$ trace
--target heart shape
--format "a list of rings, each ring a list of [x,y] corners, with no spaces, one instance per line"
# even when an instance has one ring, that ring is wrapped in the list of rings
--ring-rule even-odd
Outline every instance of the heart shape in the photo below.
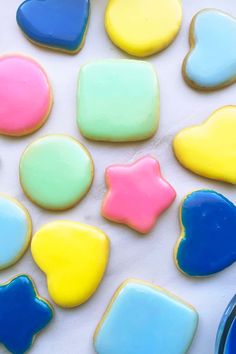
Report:
[[[24,33],[30,40],[39,45],[67,52],[74,53],[78,52],[82,46],[85,38],[90,10],[90,0],[26,0],[19,6],[17,13],[17,20],[18,24]]]
[[[197,13],[193,19],[190,28],[190,42],[191,48],[183,63],[183,75],[189,85],[195,88],[203,90],[212,90],[224,87],[236,81],[236,53],[235,49],[236,45],[236,19],[229,15],[219,10],[204,10]]]
[[[102,279],[107,265],[109,254],[109,239],[102,231],[94,227],[74,222],[64,221],[58,221],[49,223],[40,229],[34,236],[32,242],[31,249],[34,260],[47,277],[48,290],[54,302],[59,306],[68,308],[78,306],[86,301],[93,295]]]
[[[182,233],[175,250],[175,258],[177,266],[182,272],[190,276],[207,276],[213,274],[222,270],[229,266],[236,261],[236,206],[222,195],[214,191],[208,190],[199,190],[186,196],[181,207],[181,211],[180,215],[182,228]]]
[[[187,128],[179,132],[174,139],[173,146],[175,154],[180,163],[186,168],[199,175],[209,178],[219,180],[230,183],[236,184],[236,106],[227,106],[221,108],[216,111],[201,125]]]

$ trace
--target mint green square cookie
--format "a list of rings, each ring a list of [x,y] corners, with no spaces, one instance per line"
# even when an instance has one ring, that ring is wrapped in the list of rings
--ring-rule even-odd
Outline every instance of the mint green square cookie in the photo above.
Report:
[[[151,64],[142,61],[132,60],[106,60],[88,64],[82,67],[79,76],[77,96],[77,120],[78,126],[83,136],[91,140],[117,142],[138,141],[147,139],[153,136],[158,128],[159,120],[160,101],[159,94],[159,86],[156,74]]]

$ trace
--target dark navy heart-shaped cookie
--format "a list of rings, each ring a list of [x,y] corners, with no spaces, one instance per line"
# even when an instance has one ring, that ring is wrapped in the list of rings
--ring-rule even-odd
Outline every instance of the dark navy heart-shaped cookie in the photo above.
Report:
[[[181,222],[183,230],[179,241],[176,247],[175,257],[178,268],[184,273],[190,276],[207,276],[213,274],[222,270],[229,266],[236,261],[236,209],[235,205],[223,196],[214,191],[206,190],[200,190],[187,195],[183,203],[181,210]]]
[[[24,33],[34,43],[54,49],[73,53],[78,51],[83,44],[86,33],[89,15],[90,4],[90,0],[26,0],[19,6],[17,13],[17,22]]]

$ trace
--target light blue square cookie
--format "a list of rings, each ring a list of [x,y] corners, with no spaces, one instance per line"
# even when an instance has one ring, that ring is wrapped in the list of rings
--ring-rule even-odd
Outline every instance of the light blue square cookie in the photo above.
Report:
[[[94,341],[95,350],[99,354],[182,354],[186,353],[190,346],[196,330],[198,321],[198,315],[194,308],[161,289],[150,284],[134,280],[131,280],[126,282],[118,289],[96,331]]]

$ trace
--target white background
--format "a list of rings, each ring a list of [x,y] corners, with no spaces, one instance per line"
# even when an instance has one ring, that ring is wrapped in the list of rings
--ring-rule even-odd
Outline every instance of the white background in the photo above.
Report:
[[[224,105],[236,105],[236,85],[214,93],[199,93],[189,88],[184,82],[181,76],[181,63],[188,49],[188,31],[191,18],[198,10],[209,7],[221,9],[236,16],[236,0],[183,0],[184,17],[182,29],[175,42],[164,52],[148,59],[155,67],[159,77],[161,90],[161,114],[160,129],[154,138],[145,143],[131,144],[120,144],[92,143],[82,138],[76,126],[76,83],[80,66],[88,61],[105,58],[128,58],[114,46],[107,37],[103,26],[103,17],[107,0],[92,0],[91,18],[85,46],[79,54],[72,56],[49,51],[36,47],[26,40],[18,28],[15,19],[15,13],[22,0],[1,0],[0,15],[0,54],[15,52],[27,54],[38,60],[46,70],[53,87],[54,97],[54,106],[48,122],[35,134],[22,139],[0,138],[0,191],[18,198],[28,209],[31,214],[35,231],[47,222],[59,219],[66,219],[87,223],[102,228],[111,239],[111,255],[107,272],[96,294],[84,305],[72,310],[63,310],[55,306],[55,317],[53,323],[36,339],[31,354],[94,354],[92,343],[93,332],[116,288],[127,278],[134,277],[155,283],[178,295],[195,306],[200,316],[199,328],[189,354],[211,354],[214,350],[215,337],[219,321],[226,306],[236,291],[236,265],[210,278],[197,280],[185,278],[176,268],[173,261],[173,248],[180,232],[178,217],[178,206],[184,195],[195,189],[204,188],[213,188],[236,203],[236,191],[235,187],[201,178],[183,169],[174,158],[171,145],[174,136],[181,128],[204,121],[214,110]],[[95,179],[91,191],[79,205],[68,212],[52,213],[44,211],[31,203],[24,195],[18,182],[18,165],[21,154],[27,145],[38,137],[52,133],[62,133],[69,134],[85,144],[92,154],[95,164]],[[160,161],[163,174],[175,188],[178,196],[174,204],[159,220],[152,233],[142,237],[125,227],[109,223],[100,216],[101,202],[105,192],[104,171],[107,166],[117,163],[129,163],[148,153],[152,154]],[[29,252],[14,266],[0,273],[0,281],[5,281],[19,273],[28,273],[33,277],[41,295],[49,299],[44,276],[34,263]],[[5,353],[4,349],[0,346],[0,353]]]

